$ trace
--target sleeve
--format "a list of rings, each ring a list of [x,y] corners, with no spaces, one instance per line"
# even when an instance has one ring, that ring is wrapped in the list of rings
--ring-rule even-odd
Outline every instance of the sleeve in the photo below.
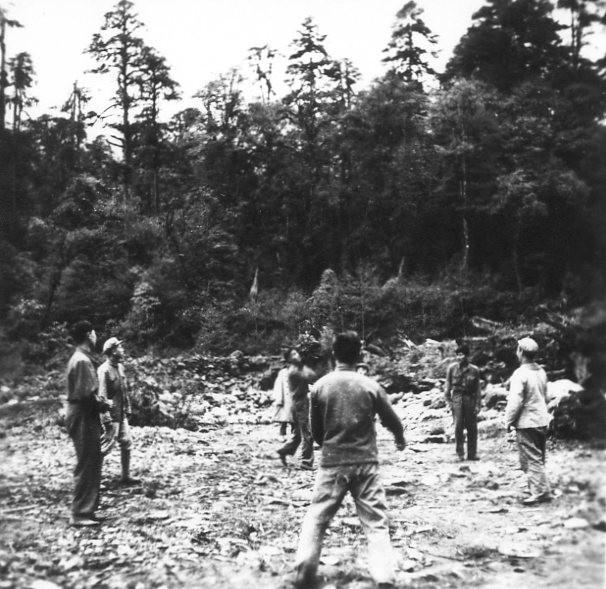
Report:
[[[317,395],[319,395],[313,386],[310,392],[310,420],[312,436],[315,442],[320,446],[323,444],[324,436],[324,431],[322,414],[320,408]]]
[[[445,386],[445,398],[448,404],[449,403],[451,402],[452,375],[453,367],[452,363],[448,368],[447,370]]]
[[[481,408],[482,400],[482,394],[481,375],[478,369],[476,372],[475,392],[476,404],[476,408],[478,412]]]
[[[524,382],[521,374],[517,371],[515,371],[510,378],[510,384],[505,413],[505,422],[507,427],[516,426],[523,405],[524,389]]]
[[[284,381],[287,376],[282,368],[278,373],[274,382],[273,389],[274,400],[274,404],[279,407],[284,406]]]
[[[395,412],[385,392],[379,385],[376,394],[376,409],[383,426],[387,428],[394,436],[396,444],[405,444],[405,440],[403,431],[403,427],[400,419]]]
[[[130,416],[132,412],[131,395],[130,379],[124,373],[123,377],[124,385],[124,413],[128,416]]]
[[[76,362],[73,368],[74,373],[73,378],[74,386],[74,390],[78,399],[84,401],[91,401],[95,399],[98,388],[98,380],[93,366],[91,362],[83,359]]]

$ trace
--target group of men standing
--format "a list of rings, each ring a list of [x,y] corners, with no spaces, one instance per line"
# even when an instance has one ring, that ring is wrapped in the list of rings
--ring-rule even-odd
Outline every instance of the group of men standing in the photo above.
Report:
[[[96,370],[91,356],[97,341],[96,333],[89,321],[80,321],[74,325],[72,334],[76,343],[76,348],[68,362],[66,378],[67,388],[66,429],[73,442],[76,454],[76,466],[74,470],[74,492],[72,504],[72,526],[98,526],[101,520],[95,513],[98,509],[103,458],[117,440],[120,446],[122,471],[121,484],[132,484],[136,482],[130,475],[131,438],[128,421],[131,409],[124,369],[122,363],[124,352],[121,341],[114,337],[110,338],[104,343],[103,350],[106,359]]]
[[[345,331],[334,338],[332,349],[334,369],[321,377],[303,361],[298,350],[290,349],[285,356],[287,366],[279,373],[275,387],[278,408],[293,424],[293,438],[277,451],[284,465],[302,443],[301,469],[313,469],[313,443],[321,447],[321,458],[310,506],[304,518],[297,551],[295,587],[305,588],[314,586],[324,534],[347,493],[351,494],[368,541],[370,572],[380,587],[392,587],[395,579],[395,555],[390,541],[385,493],[379,479],[375,416],[393,434],[397,451],[406,448],[403,426],[383,388],[358,367],[362,343],[355,331]],[[122,361],[124,352],[120,340],[110,337],[103,346],[106,361],[96,370],[90,357],[96,343],[96,333],[89,322],[81,321],[74,328],[73,333],[77,346],[67,367],[67,429],[76,450],[77,462],[74,474],[74,496],[72,506],[72,524],[79,526],[98,525],[99,519],[95,514],[98,504],[103,456],[102,435],[105,429],[110,444],[117,438],[121,446],[122,482],[130,484],[130,438],[128,420],[130,405]],[[544,469],[547,418],[546,401],[547,376],[534,360],[539,347],[531,338],[518,341],[517,354],[521,366],[512,374],[506,414],[507,428],[516,427],[521,467],[528,475],[530,494],[522,502],[532,504],[549,500],[549,489]],[[467,459],[477,460],[477,415],[481,401],[480,372],[469,361],[469,349],[463,345],[458,348],[459,359],[448,368],[445,394],[455,422],[455,443],[458,459],[464,459],[464,431],[467,430]]]
[[[336,336],[333,345],[334,370],[314,382],[313,370],[305,367],[297,350],[289,350],[285,357],[289,365],[279,373],[275,388],[278,420],[291,418],[294,430],[293,439],[277,451],[285,465],[285,455],[293,455],[300,442],[304,442],[301,469],[313,460],[313,441],[321,447],[321,461],[310,506],[303,521],[296,558],[296,588],[312,587],[318,566],[324,533],[347,493],[351,494],[368,541],[370,571],[379,587],[392,587],[395,574],[395,556],[389,538],[385,494],[378,477],[378,459],[374,419],[377,414],[383,425],[393,433],[398,451],[404,449],[406,444],[401,422],[381,386],[356,367],[362,344],[355,332],[345,332]],[[510,390],[505,414],[507,429],[516,428],[521,468],[528,476],[529,494],[520,500],[525,506],[550,500],[550,490],[545,474],[545,445],[549,420],[546,406],[547,378],[545,371],[534,361],[539,347],[532,338],[523,338],[518,343],[516,353],[521,366],[510,377]],[[459,460],[465,460],[465,430],[467,434],[467,460],[477,460],[477,418],[481,405],[481,377],[479,369],[469,362],[469,347],[463,343],[457,347],[457,360],[448,367],[445,390],[445,397],[453,415],[456,453]],[[287,412],[292,403],[292,413]],[[289,401],[289,385],[292,395]]]

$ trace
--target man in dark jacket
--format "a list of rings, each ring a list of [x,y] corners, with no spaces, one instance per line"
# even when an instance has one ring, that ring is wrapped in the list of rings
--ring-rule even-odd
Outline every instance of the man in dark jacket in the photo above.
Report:
[[[378,414],[382,422],[394,435],[398,450],[404,449],[405,443],[401,421],[393,410],[383,389],[373,380],[355,371],[361,348],[360,339],[355,332],[348,331],[337,335],[333,344],[333,354],[336,361],[335,370],[321,378],[311,387],[310,419],[313,438],[322,448],[321,462],[310,507],[304,519],[296,558],[297,572],[296,587],[310,587],[314,583],[321,551],[322,540],[326,530],[347,492],[351,493],[368,540],[370,572],[380,587],[392,586],[395,572],[395,557],[389,536],[385,494],[379,481],[377,444],[374,417]]]
[[[75,448],[77,460],[74,476],[74,495],[72,505],[72,524],[76,526],[91,526],[98,525],[99,521],[95,516],[95,511],[98,507],[102,464],[101,440],[102,430],[100,414],[110,408],[108,403],[98,395],[98,384],[96,372],[90,357],[95,345],[97,336],[89,321],[80,321],[73,326],[73,336],[77,346],[68,363],[66,376],[67,392],[66,426]]]

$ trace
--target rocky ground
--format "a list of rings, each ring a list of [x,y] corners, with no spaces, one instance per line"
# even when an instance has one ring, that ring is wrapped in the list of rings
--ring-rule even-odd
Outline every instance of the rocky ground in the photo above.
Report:
[[[310,497],[314,473],[282,467],[276,455],[277,427],[266,422],[270,411],[265,401],[245,404],[247,409],[231,416],[216,411],[213,418],[197,424],[197,431],[159,427],[134,427],[134,467],[141,484],[127,489],[118,486],[119,453],[116,449],[105,461],[101,515],[108,517],[101,529],[76,529],[68,526],[73,448],[64,430],[57,424],[58,400],[41,393],[0,405],[0,587],[134,587],[283,588],[290,577],[299,526]],[[516,501],[524,486],[514,445],[502,428],[495,409],[489,409],[480,425],[480,462],[455,462],[448,415],[439,398],[439,391],[428,383],[427,390],[406,393],[394,405],[406,424],[410,448],[397,454],[388,433],[379,426],[382,469],[392,520],[392,537],[399,556],[398,584],[403,587],[435,588],[492,587],[602,587],[604,583],[604,543],[606,495],[602,473],[606,451],[594,443],[549,442],[548,473],[555,490],[555,501],[535,507],[523,507]],[[320,571],[327,587],[372,588],[365,564],[365,542],[350,499],[335,517],[326,540]]]

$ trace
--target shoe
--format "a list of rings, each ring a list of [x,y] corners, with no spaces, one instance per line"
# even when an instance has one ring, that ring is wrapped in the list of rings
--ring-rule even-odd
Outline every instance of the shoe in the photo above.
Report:
[[[470,461],[478,461],[481,459],[477,456],[469,457],[468,455],[467,460]]]
[[[92,515],[91,517],[90,515],[90,519],[96,522],[101,523],[105,522],[107,519],[107,517],[105,516]]]
[[[132,486],[140,484],[142,482],[138,479],[136,479],[129,477],[125,478],[121,478],[118,483],[122,486]]]
[[[547,502],[551,501],[551,497],[549,493],[544,493],[540,494],[533,494],[526,497],[520,500],[521,505],[531,506],[540,503]]]
[[[278,454],[281,462],[284,467],[288,466],[287,460],[286,459],[286,455],[279,451],[277,451]]]
[[[71,523],[70,525],[74,527],[92,527],[100,525],[100,521],[94,518],[94,516],[88,517],[84,517],[78,516],[80,517],[72,517]]]
[[[464,455],[457,455],[457,458],[454,460],[461,462],[465,460]]]

